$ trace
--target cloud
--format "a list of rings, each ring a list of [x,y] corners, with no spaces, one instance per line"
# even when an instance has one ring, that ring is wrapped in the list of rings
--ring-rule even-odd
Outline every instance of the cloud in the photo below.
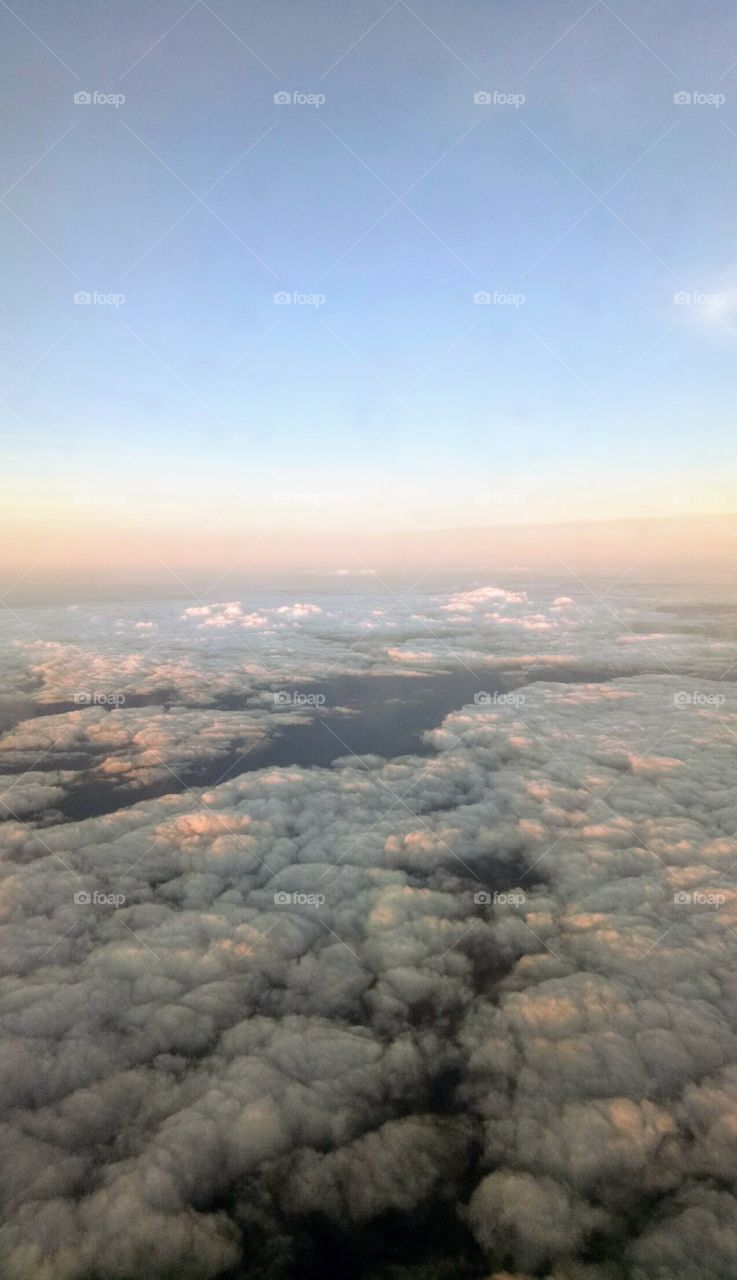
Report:
[[[370,1276],[376,1237],[390,1222],[399,1265],[420,1277],[463,1264],[472,1276],[545,1274],[553,1280],[663,1280],[667,1273],[717,1280],[737,1270],[732,1114],[737,1114],[737,1045],[730,978],[737,958],[737,819],[733,782],[737,687],[713,680],[713,636],[687,634],[681,654],[692,674],[622,674],[617,664],[576,683],[530,679],[522,701],[463,706],[426,736],[427,755],[345,757],[334,768],[270,768],[134,803],[102,816],[63,822],[54,817],[70,772],[121,768],[129,782],[203,764],[272,722],[261,675],[249,677],[250,709],[101,707],[23,719],[0,744],[18,770],[48,752],[17,784],[31,808],[47,806],[45,825],[7,823],[0,887],[3,1027],[2,1096],[3,1273],[11,1280],[118,1280],[121,1275],[216,1277],[243,1268],[278,1279],[309,1271],[315,1252],[350,1237]],[[448,619],[449,596],[398,607],[382,625],[419,633],[424,613],[467,653],[469,637],[498,636],[508,672],[536,657],[506,639],[511,628],[487,622],[488,596],[472,602],[472,631]],[[298,621],[285,601],[293,666],[308,667],[337,648],[342,663],[375,602],[347,602],[351,624],[344,636],[331,606]],[[190,689],[234,677],[197,616],[174,661]],[[51,652],[39,698],[76,672],[96,629],[75,611],[67,625],[82,629]],[[577,637],[579,660],[604,665],[615,651],[620,619],[600,619],[607,646],[594,656]],[[561,592],[555,589],[499,606],[545,617]],[[422,1245],[420,1224],[443,1223],[444,1240]],[[382,635],[364,654],[378,671],[387,645]],[[652,605],[634,602],[632,615],[645,625]],[[127,675],[139,683],[147,668],[136,660]],[[133,645],[126,626],[116,645]]]
[[[0,740],[0,764],[18,775],[9,774],[0,795],[15,814],[31,813],[52,806],[74,788],[106,785],[134,790],[164,781],[184,786],[187,776],[236,753],[244,758],[274,729],[274,716],[265,709],[219,712],[174,707],[167,710],[154,706],[136,708],[91,706],[79,710],[20,722]],[[281,709],[279,719],[293,724],[306,723],[308,718],[292,707]],[[34,774],[33,766],[42,761],[50,772]],[[56,762],[68,768],[52,770]]]
[[[535,1178],[528,1173],[508,1171],[489,1174],[477,1187],[471,1199],[468,1215],[473,1228],[483,1247],[490,1256],[513,1255],[523,1267],[534,1270],[574,1251],[578,1251],[588,1238],[609,1225],[606,1214],[577,1199],[567,1188],[548,1177]]]
[[[29,642],[27,628],[10,618],[5,655],[6,684],[0,700],[0,729],[38,712],[70,711],[81,693],[101,698],[123,694],[127,708],[141,703],[209,707],[252,698],[256,706],[272,688],[329,677],[410,674],[492,673],[517,679],[550,677],[557,668],[583,680],[648,671],[717,677],[737,659],[733,622],[704,588],[704,603],[689,606],[665,587],[652,588],[646,600],[638,590],[610,592],[600,598],[587,588],[562,597],[558,586],[529,581],[524,592],[481,579],[466,589],[442,594],[418,590],[387,596],[387,589],[347,594],[321,592],[319,601],[282,595],[181,606],[181,602],[115,605],[34,612],[32,626],[36,639]]]

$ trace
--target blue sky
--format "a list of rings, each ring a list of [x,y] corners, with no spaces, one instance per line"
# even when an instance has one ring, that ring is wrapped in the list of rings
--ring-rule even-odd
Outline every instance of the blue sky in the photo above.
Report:
[[[419,524],[467,520],[469,492],[495,481],[525,489],[526,519],[665,514],[683,485],[731,504],[736,277],[737,13],[727,3],[453,3],[233,3],[77,3],[72,9],[41,0],[0,9],[7,120],[2,226],[7,264],[3,290],[4,453],[7,473],[26,510],[56,519],[79,487],[114,484],[137,521],[154,511],[183,522],[200,506],[237,525],[278,479],[342,495],[329,521],[383,522],[376,494],[392,485],[411,495]],[[274,104],[278,91],[325,96],[324,104]],[[276,291],[324,297],[322,304],[275,305]],[[126,96],[119,106],[73,101],[79,91]],[[525,96],[517,103],[475,104],[478,92]],[[75,305],[78,290],[125,301]],[[476,305],[478,291],[525,300]],[[679,91],[725,100],[673,102]],[[699,300],[675,305],[682,290]]]

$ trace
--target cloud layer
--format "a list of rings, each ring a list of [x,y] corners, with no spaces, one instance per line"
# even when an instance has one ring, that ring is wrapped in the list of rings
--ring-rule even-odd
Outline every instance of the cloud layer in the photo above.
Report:
[[[52,813],[44,827],[13,819],[4,828],[2,911],[2,1267],[9,1280],[119,1280],[123,1277],[313,1276],[333,1250],[349,1276],[386,1277],[376,1239],[391,1239],[403,1278],[546,1276],[553,1280],[728,1280],[737,1270],[734,1126],[737,1104],[735,1005],[737,820],[733,788],[737,687],[711,678],[724,637],[700,638],[700,660],[688,633],[680,657],[703,671],[687,681],[680,671],[525,684],[516,700],[486,700],[460,708],[427,736],[428,756],[343,758],[331,768],[260,769],[208,788],[168,794],[79,822],[54,822],[52,809],[74,750],[123,763],[135,777],[245,743],[268,719],[261,678],[254,679],[252,710],[88,707],[22,721],[0,744],[19,770],[46,750],[48,770],[24,776]],[[522,622],[572,609],[560,588],[545,599],[475,588],[426,603],[435,623],[451,617],[460,646],[475,627],[495,648]],[[304,614],[286,627],[301,665],[328,642],[316,631],[303,638]],[[66,653],[46,670],[44,688],[73,678]],[[501,609],[517,622],[488,622],[487,613]],[[220,611],[183,620],[195,629]],[[328,608],[305,624],[323,628]]]

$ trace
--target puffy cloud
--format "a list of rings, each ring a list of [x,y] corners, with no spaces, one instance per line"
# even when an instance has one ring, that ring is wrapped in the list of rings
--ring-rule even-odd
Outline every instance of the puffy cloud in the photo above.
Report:
[[[187,608],[182,615],[184,619],[199,619],[202,626],[226,627],[238,626],[245,628],[282,627],[290,622],[297,622],[322,614],[322,609],[314,603],[304,603],[298,602],[288,605],[282,605],[257,611],[246,612],[239,601],[228,603]]]
[[[194,711],[180,707],[109,708],[92,705],[84,709],[20,722],[0,740],[0,765],[16,772],[0,781],[0,802],[12,813],[20,817],[58,806],[70,791],[105,785],[135,790],[165,781],[176,787],[184,786],[186,778],[235,753],[243,762],[274,728],[274,717],[268,711],[257,709],[241,712]],[[307,717],[291,706],[280,710],[279,720],[306,724]],[[48,772],[34,772],[33,765],[43,761]],[[69,767],[50,770],[55,763]]]
[[[566,1187],[547,1177],[535,1178],[528,1173],[500,1171],[487,1176],[474,1191],[469,1208],[469,1219],[482,1245],[491,1256],[512,1256],[523,1266],[537,1270],[541,1265],[578,1250],[594,1231],[607,1225],[607,1218],[604,1213],[575,1198]]]
[[[74,783],[75,773],[71,770],[59,770],[43,771],[30,768],[19,774],[0,774],[0,813],[5,817],[30,818],[43,815],[49,820],[60,817],[58,808],[63,802],[67,790]]]
[[[463,706],[426,736],[427,755],[346,757],[330,768],[273,768],[244,772],[221,784],[145,799],[84,821],[58,821],[59,793],[82,767],[90,786],[104,764],[143,784],[164,769],[201,767],[272,722],[263,671],[314,671],[334,652],[342,673],[363,643],[358,670],[386,671],[388,647],[434,657],[432,627],[461,656],[498,635],[508,673],[536,658],[487,613],[513,611],[523,622],[586,608],[528,588],[504,598],[482,594],[462,610],[445,595],[395,609],[368,638],[364,627],[377,599],[356,606],[344,633],[332,607],[298,617],[294,601],[237,602],[237,620],[255,611],[272,619],[259,633],[245,711],[128,706],[25,717],[0,743],[17,774],[7,775],[31,813],[48,804],[43,828],[18,819],[5,824],[0,903],[0,1011],[3,1020],[0,1253],[8,1280],[119,1280],[121,1275],[216,1277],[238,1272],[281,1279],[315,1270],[314,1251],[350,1239],[373,1280],[377,1233],[390,1224],[398,1263],[413,1280],[447,1274],[563,1280],[662,1280],[675,1274],[721,1280],[737,1272],[735,960],[737,956],[737,810],[733,792],[736,686],[714,681],[714,638],[687,636],[679,655],[691,674],[623,674],[616,663],[595,680],[524,682],[521,699]],[[130,616],[115,645],[145,645],[134,624],[142,620],[174,627],[173,660],[191,695],[212,683],[213,702],[235,675],[224,668],[244,642],[240,623],[220,628],[222,654],[199,613],[182,621],[180,605],[151,619]],[[35,687],[42,702],[76,677],[95,632],[78,610]],[[572,646],[581,667],[605,661],[579,617]],[[150,676],[142,649],[125,676],[140,688]],[[99,677],[114,670],[114,645],[100,657]],[[650,636],[652,606],[631,606]],[[447,1239],[421,1244],[433,1220]],[[606,623],[610,659],[621,622]]]

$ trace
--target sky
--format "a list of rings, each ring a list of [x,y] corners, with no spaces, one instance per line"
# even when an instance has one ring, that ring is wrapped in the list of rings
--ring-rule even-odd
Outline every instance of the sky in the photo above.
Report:
[[[0,1112],[0,1272],[4,1280],[388,1280],[673,1280],[729,1280],[737,1275],[737,849],[734,765],[737,730],[737,489],[731,453],[737,293],[737,9],[707,0],[248,0],[0,0],[0,107],[3,111],[0,592]]]
[[[202,564],[219,569],[242,556],[252,567],[365,565],[414,563],[417,536],[441,537],[449,557],[530,558],[524,545],[488,530],[575,522],[701,519],[697,542],[704,557],[729,558],[734,538],[727,516],[737,507],[732,444],[737,252],[732,214],[737,173],[737,15],[728,3],[510,3],[369,2],[297,4],[128,0],[124,7],[88,0],[61,7],[49,0],[0,7],[6,135],[0,215],[6,262],[2,311],[3,583],[82,572],[181,575]],[[669,546],[674,561],[695,541],[686,526]],[[448,532],[486,529],[455,553]]]

